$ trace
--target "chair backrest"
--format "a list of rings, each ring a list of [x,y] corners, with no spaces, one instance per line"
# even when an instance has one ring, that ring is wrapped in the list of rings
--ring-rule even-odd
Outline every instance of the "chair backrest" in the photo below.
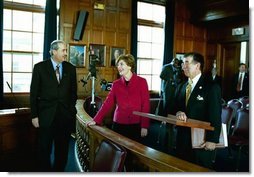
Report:
[[[96,113],[100,108],[102,105],[102,99],[100,97],[96,96],[94,98],[95,105],[91,105],[92,99],[92,98],[93,97],[89,96],[85,98],[84,104],[83,106],[85,111],[92,117],[94,117]]]
[[[249,138],[249,109],[245,108],[243,108],[238,110],[236,116],[236,120],[233,131],[233,136],[241,136],[247,138]]]
[[[237,110],[241,108],[242,107],[242,103],[237,99],[231,99],[233,100],[229,100],[227,104],[227,105],[233,109],[233,120],[235,118]]]
[[[244,96],[238,99],[242,104],[242,107],[245,108],[249,103],[249,97],[248,96]]]
[[[110,141],[106,140],[102,140],[102,141],[97,152],[96,153],[92,171],[95,172],[120,172],[123,170],[125,158],[126,158],[127,152],[124,148]]]
[[[227,132],[229,135],[229,132],[231,127],[231,123],[233,115],[233,109],[227,105],[223,105],[225,106],[222,106],[221,119],[222,123],[226,124],[227,126]]]

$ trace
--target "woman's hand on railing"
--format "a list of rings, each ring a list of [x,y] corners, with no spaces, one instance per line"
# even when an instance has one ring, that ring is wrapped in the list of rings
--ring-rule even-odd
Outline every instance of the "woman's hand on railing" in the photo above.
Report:
[[[96,122],[92,120],[87,122],[86,121],[86,126],[89,126],[96,125]]]

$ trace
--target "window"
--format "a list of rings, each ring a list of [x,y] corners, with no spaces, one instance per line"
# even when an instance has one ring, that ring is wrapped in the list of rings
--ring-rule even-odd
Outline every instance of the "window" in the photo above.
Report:
[[[11,87],[13,92],[29,92],[33,66],[40,61],[42,61],[43,56],[43,52],[44,30],[45,8],[46,0],[4,0],[4,7],[3,38],[3,61],[4,93],[10,93],[11,91],[7,84],[7,81]]]
[[[240,63],[244,63],[248,65],[249,64],[248,57],[247,42],[245,41],[243,42],[241,42],[240,58]]]
[[[138,30],[137,65],[137,74],[146,79],[148,84],[149,90],[158,91],[160,90],[161,80],[159,76],[161,71],[164,51],[164,31],[165,11],[165,7],[160,5],[150,4],[151,3],[138,2]]]

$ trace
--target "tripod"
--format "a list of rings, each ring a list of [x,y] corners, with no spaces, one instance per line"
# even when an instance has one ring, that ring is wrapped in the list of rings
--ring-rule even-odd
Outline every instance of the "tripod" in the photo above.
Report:
[[[92,117],[94,117],[96,114],[98,110],[95,100],[95,76],[92,76],[91,80],[92,78],[92,90],[91,97],[92,99],[90,104],[89,115]]]
[[[98,110],[95,100],[95,88],[96,72],[96,64],[99,60],[98,59],[95,55],[89,55],[89,73],[86,78],[86,81],[82,81],[85,85],[90,78],[92,81],[92,89],[91,96],[91,102],[89,104],[89,106],[87,105],[88,103],[85,103],[84,107],[87,113],[92,117],[94,117],[96,114]],[[89,98],[88,100],[85,101],[90,101],[90,100]]]

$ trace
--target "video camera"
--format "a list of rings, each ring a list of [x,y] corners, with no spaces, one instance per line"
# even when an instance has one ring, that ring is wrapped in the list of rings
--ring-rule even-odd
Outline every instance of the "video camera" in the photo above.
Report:
[[[112,86],[112,82],[109,82],[104,79],[103,79],[100,81],[101,89],[105,91],[110,91]]]

